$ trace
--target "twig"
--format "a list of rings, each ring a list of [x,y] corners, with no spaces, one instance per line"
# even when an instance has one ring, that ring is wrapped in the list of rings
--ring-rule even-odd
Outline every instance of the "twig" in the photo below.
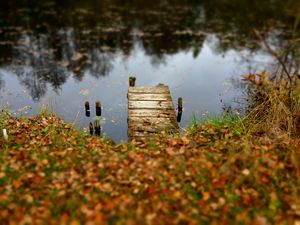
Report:
[[[74,126],[79,116],[80,111],[81,113],[81,108],[77,113],[77,114],[72,124],[72,126]]]
[[[292,86],[292,79],[285,65],[285,64],[281,58],[275,50],[271,48],[271,47],[267,42],[265,38],[255,29],[253,30],[255,34],[258,38],[259,38],[261,42],[263,42],[268,51],[276,58],[281,65],[291,84]]]

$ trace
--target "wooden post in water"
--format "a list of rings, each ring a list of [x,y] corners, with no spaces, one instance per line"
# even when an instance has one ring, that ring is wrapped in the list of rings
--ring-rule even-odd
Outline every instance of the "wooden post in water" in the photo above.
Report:
[[[85,104],[85,113],[86,117],[90,117],[90,106],[88,101],[86,101]]]
[[[94,134],[94,130],[93,125],[90,121],[89,126],[90,135],[93,135]]]
[[[130,87],[134,87],[135,85],[136,77],[134,76],[130,76],[129,79],[129,85]]]
[[[101,116],[101,102],[100,101],[96,101],[95,106],[96,104],[96,116]]]
[[[93,118],[92,122],[89,123],[89,129],[90,135],[94,135],[100,136],[101,134],[100,115],[101,117],[101,103],[100,101],[96,101],[95,103],[96,111],[96,117]],[[86,101],[85,104],[85,113],[87,117],[90,117],[90,106],[88,101]]]
[[[95,135],[100,136],[101,134],[101,133],[100,118],[96,118],[94,121],[94,127],[95,133],[94,131]]]
[[[177,111],[178,109],[177,116],[177,122],[181,122],[181,120],[183,109],[183,102],[181,97],[178,98],[178,102]]]

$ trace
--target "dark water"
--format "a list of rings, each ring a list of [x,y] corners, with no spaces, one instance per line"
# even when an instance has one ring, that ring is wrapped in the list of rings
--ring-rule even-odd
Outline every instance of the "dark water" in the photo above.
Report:
[[[93,105],[96,100],[101,100],[103,108],[103,133],[113,139],[118,141],[127,139],[127,99],[128,77],[133,74],[137,76],[137,85],[153,86],[162,83],[169,85],[174,102],[179,97],[183,97],[185,110],[181,127],[186,128],[194,115],[200,118],[204,115],[221,113],[224,107],[232,106],[234,98],[241,93],[232,85],[244,74],[270,68],[274,62],[253,32],[253,28],[262,32],[275,49],[280,49],[294,37],[298,35],[297,22],[300,7],[298,1],[266,0],[245,1],[241,0],[204,0],[200,1],[184,0],[145,1],[141,0],[109,0],[103,1],[91,0],[81,1],[77,0],[67,1],[43,1],[24,0],[1,2],[0,21],[0,106],[9,108],[19,115],[33,115],[39,112],[41,105],[45,105],[64,119],[75,124],[80,128],[87,127],[90,119],[84,116],[83,103],[88,100]],[[92,110],[92,117],[96,114]]]

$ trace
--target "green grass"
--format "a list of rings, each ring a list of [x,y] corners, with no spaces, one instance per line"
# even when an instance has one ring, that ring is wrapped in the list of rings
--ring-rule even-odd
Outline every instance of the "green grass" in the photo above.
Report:
[[[233,127],[234,126],[241,121],[241,117],[236,114],[227,113],[223,113],[223,114],[211,116],[206,117],[205,119],[201,121],[201,124],[208,125],[206,124],[211,124],[217,128],[221,128],[225,126],[229,126]]]
[[[211,125],[218,129],[228,126],[230,127],[234,127],[236,128],[232,131],[237,134],[240,134],[242,129],[244,129],[243,120],[239,115],[231,113],[224,113],[215,115],[211,115],[207,116],[204,118],[197,117],[197,116],[194,112],[190,118],[190,119],[188,131],[191,132],[195,132],[196,129],[198,125]]]
[[[6,120],[9,119],[10,115],[9,111],[8,111],[5,109],[0,109],[0,125],[1,131],[4,127],[3,126]]]
[[[195,129],[200,121],[200,119],[196,116],[197,115],[193,112],[190,118],[189,126],[188,126],[191,131]]]

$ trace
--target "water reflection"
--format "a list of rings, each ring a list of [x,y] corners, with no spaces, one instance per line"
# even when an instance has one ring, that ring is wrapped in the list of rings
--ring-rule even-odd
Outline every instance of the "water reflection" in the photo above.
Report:
[[[300,34],[294,22],[299,12],[294,8],[298,1],[264,0],[245,1],[241,0],[228,0],[224,1],[210,0],[199,1],[193,0],[184,1],[176,0],[151,1],[133,0],[122,1],[118,0],[103,1],[89,0],[84,2],[76,0],[69,1],[47,0],[41,1],[26,0],[22,1],[7,1],[3,3],[3,8],[0,12],[0,89],[3,95],[5,87],[16,92],[25,88],[32,100],[22,100],[24,105],[36,105],[50,98],[56,99],[59,105],[64,105],[62,115],[70,121],[88,97],[93,101],[100,98],[106,106],[109,125],[103,127],[116,139],[124,138],[124,123],[119,121],[126,116],[126,102],[127,78],[132,72],[138,75],[138,85],[155,85],[159,83],[169,84],[174,94],[173,98],[184,97],[186,108],[185,116],[199,110],[199,105],[205,110],[217,112],[221,109],[219,92],[224,92],[224,88],[221,84],[228,76],[249,72],[246,65],[256,69],[266,66],[265,62],[269,60],[264,52],[263,45],[253,33],[253,29],[261,31],[276,50],[290,46],[290,39]],[[299,56],[299,52],[293,48],[285,59],[290,62]],[[80,95],[81,90],[89,89],[89,95]],[[297,65],[291,65],[295,73],[299,72]],[[81,118],[80,126],[87,122]],[[21,107],[21,101],[13,106]],[[3,97],[6,102],[12,97]],[[14,80],[13,75],[18,81]]]

